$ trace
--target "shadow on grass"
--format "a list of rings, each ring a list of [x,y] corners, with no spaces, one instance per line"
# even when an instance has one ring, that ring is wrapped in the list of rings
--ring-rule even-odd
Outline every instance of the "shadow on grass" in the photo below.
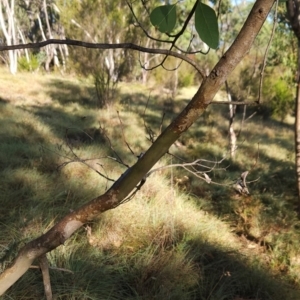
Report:
[[[8,101],[0,97],[0,103],[8,103]]]
[[[188,240],[182,239],[167,248],[152,244],[132,254],[126,249],[111,250],[105,252],[82,243],[80,248],[65,246],[70,252],[65,259],[59,261],[56,266],[64,269],[54,269],[50,271],[53,293],[57,299],[67,300],[74,299],[155,299],[163,300],[168,299],[184,300],[201,299],[235,299],[294,300],[299,299],[299,291],[295,290],[285,282],[277,278],[263,269],[260,264],[251,262],[241,255],[229,249],[222,249],[208,243],[199,236],[197,238]],[[43,299],[43,290],[41,274],[39,270],[31,269],[8,291],[7,296],[16,299]],[[64,272],[69,269],[72,273]],[[77,233],[77,238],[81,238]],[[180,235],[185,236],[184,232]]]
[[[292,278],[289,270],[294,268],[290,260],[299,249],[299,220],[297,216],[298,200],[296,186],[295,166],[293,158],[294,154],[293,135],[293,126],[272,120],[264,120],[260,115],[245,124],[238,141],[237,157],[233,161],[228,156],[228,136],[227,132],[228,122],[225,117],[225,109],[218,108],[215,112],[208,111],[213,117],[202,116],[198,122],[189,131],[182,139],[182,144],[186,146],[185,159],[191,161],[197,158],[202,158],[217,162],[227,153],[227,157],[218,168],[226,167],[226,170],[213,170],[209,175],[214,182],[228,185],[227,186],[209,185],[205,182],[182,171],[174,172],[174,176],[181,177],[185,174],[190,176],[190,184],[183,186],[187,191],[197,197],[198,207],[227,221],[231,225],[232,229],[239,237],[257,245],[264,245],[266,253],[272,257],[274,270],[284,273]],[[237,194],[232,187],[233,183],[246,171],[250,171],[247,179],[250,192],[249,196],[242,196]],[[180,155],[180,149],[175,153]]]
[[[77,103],[80,105],[91,108],[97,108],[97,100],[94,88],[93,86],[88,86],[83,83],[81,84],[77,82],[72,82],[60,79],[51,79],[47,87],[47,92],[52,100],[57,101],[62,105],[67,105],[73,103]]]
[[[71,253],[67,259],[59,258],[53,261],[60,267],[72,270],[75,274],[69,274],[56,270],[51,270],[53,290],[59,299],[240,299],[299,299],[299,294],[294,298],[292,289],[288,290],[284,281],[274,279],[273,275],[257,265],[249,263],[237,253],[225,250],[206,242],[200,236],[185,241],[185,231],[178,235],[183,238],[166,249],[160,249],[153,245],[132,253],[125,249],[102,252],[87,245],[79,246],[66,245],[66,252]],[[11,241],[26,242],[44,230],[71,209],[76,208],[99,194],[99,187],[95,188],[87,184],[81,172],[73,171],[72,178],[58,172],[56,167],[60,163],[55,153],[43,151],[40,149],[60,147],[66,133],[66,128],[77,127],[68,138],[79,141],[79,148],[92,145],[103,146],[105,137],[100,132],[94,143],[89,141],[81,131],[94,127],[95,120],[92,113],[82,120],[82,111],[67,113],[60,109],[50,106],[32,107],[28,110],[0,104],[2,111],[0,125],[1,130],[0,159],[2,181],[0,198],[1,242],[4,246],[0,253],[7,261]],[[266,185],[273,193],[282,194],[292,173],[292,164],[286,169],[286,164],[265,154],[259,156],[264,160],[268,160],[270,168],[276,166],[276,170],[271,176],[268,169],[255,169],[262,181],[255,184],[258,191],[263,192]],[[43,299],[43,290],[40,272],[36,270],[29,270],[8,292],[2,299]],[[211,201],[213,213],[224,218],[236,209],[232,201],[228,201],[228,189],[220,188],[211,192],[211,197],[204,200]],[[62,84],[59,80],[53,83],[55,89],[50,94],[53,99],[64,105],[74,103],[73,93],[80,97],[81,90],[71,85]],[[143,112],[147,98],[142,95],[131,96],[131,109],[139,114]],[[153,114],[146,115],[146,121],[159,127],[161,119],[157,111],[159,106],[153,102],[148,108]],[[244,166],[238,163],[231,163],[233,173],[229,176],[234,178],[244,170]],[[49,133],[44,133],[34,125],[36,121],[51,129]],[[206,132],[197,133],[197,127],[193,138],[199,143]],[[83,98],[80,105],[94,109],[94,104]],[[207,155],[215,157],[219,156],[218,150],[207,149]],[[198,279],[194,279],[183,269],[188,263],[191,267],[191,273]],[[224,129],[219,123],[215,121],[214,126],[218,132]],[[281,146],[289,148],[291,144],[283,142]],[[182,262],[178,264],[178,254],[183,256]],[[245,150],[255,152],[255,145]],[[197,155],[203,155],[205,147]],[[77,239],[83,238],[77,233]]]

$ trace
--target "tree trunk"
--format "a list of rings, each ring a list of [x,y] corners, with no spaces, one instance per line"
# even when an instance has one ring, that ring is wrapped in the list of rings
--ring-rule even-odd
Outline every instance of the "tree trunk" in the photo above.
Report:
[[[17,27],[17,29],[19,33],[22,43],[25,44],[26,42],[24,35],[19,27]],[[28,64],[30,63],[30,59],[28,51],[28,49],[24,49],[25,53],[26,60]]]
[[[210,103],[228,76],[239,63],[249,50],[256,36],[260,30],[275,0],[257,0],[253,7],[249,16],[235,41],[213,69],[208,77],[204,78],[200,87],[190,102],[185,108],[165,130],[161,134],[143,156],[117,180],[109,190],[104,194],[94,199],[75,211],[70,213],[43,235],[30,242],[22,248],[11,266],[6,269],[0,276],[0,296],[21,277],[28,269],[35,259],[61,245],[79,228],[85,223],[92,220],[101,213],[107,210],[112,209],[121,204],[125,199],[145,177],[147,173],[162,156],[168,151],[170,147],[195,121],[204,111]]]
[[[234,120],[236,112],[236,105],[230,104],[229,105],[229,132],[228,130],[229,137],[230,151],[230,155],[231,159],[234,159],[235,154],[236,150],[236,143],[237,139],[236,134],[234,130],[233,123],[234,125]],[[226,91],[227,95],[227,99],[230,103],[232,100],[232,99],[229,87],[227,81],[225,81]]]
[[[297,181],[298,201],[298,214],[300,214],[300,40],[298,37],[298,62],[297,67],[298,65],[297,78],[297,89],[296,94],[295,113],[295,157],[296,167]]]
[[[46,61],[45,66],[46,71],[49,71],[50,67],[49,67],[52,60],[52,58],[54,62],[54,66],[56,66],[59,68],[60,66],[57,54],[56,45],[49,45],[48,48],[49,50],[47,54],[48,56]],[[43,8],[45,16],[46,23],[48,35],[48,38],[52,39],[53,38],[52,31],[50,26],[47,8],[46,0],[44,0],[43,3]],[[44,38],[46,39],[45,35],[42,28],[41,21],[40,23],[40,27]]]
[[[300,216],[300,6],[300,0],[290,0],[286,2],[287,12],[287,16],[294,32],[294,33],[298,40],[298,46],[297,69],[297,86],[296,93],[295,114],[295,159],[296,169],[297,183],[298,205],[298,213]]]
[[[14,0],[11,1],[11,5],[9,5],[8,1],[6,1],[1,0],[0,3],[0,26],[2,30],[6,40],[6,42],[8,46],[16,44],[16,32],[15,28],[14,11]],[[12,74],[16,74],[17,70],[17,50],[11,50],[8,52],[9,58],[9,63],[10,71]],[[7,22],[8,24],[7,29],[5,24],[4,17],[2,11],[2,1],[4,5],[7,17]]]

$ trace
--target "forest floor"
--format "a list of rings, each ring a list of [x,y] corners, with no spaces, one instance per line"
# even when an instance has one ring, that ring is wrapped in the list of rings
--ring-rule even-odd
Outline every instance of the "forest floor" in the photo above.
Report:
[[[202,299],[264,300],[300,299],[300,223],[296,213],[297,199],[294,160],[293,117],[281,122],[259,113],[250,118],[257,108],[247,108],[246,117],[242,121],[242,110],[238,111],[235,121],[235,130],[239,134],[235,159],[229,158],[228,133],[228,106],[212,104],[186,134],[170,148],[171,155],[167,155],[155,166],[165,166],[183,161],[190,162],[200,159],[202,164],[210,170],[209,176],[214,183],[209,184],[181,168],[167,168],[152,174],[132,200],[104,214],[71,237],[66,243],[48,254],[52,287],[55,299],[144,299],[179,300]],[[5,268],[24,244],[46,231],[65,214],[106,191],[112,182],[99,175],[95,170],[115,180],[127,169],[113,159],[118,156],[126,165],[133,165],[137,156],[151,145],[151,139],[156,137],[188,102],[196,91],[193,87],[180,89],[174,99],[165,89],[133,83],[121,83],[115,95],[106,108],[99,110],[93,86],[86,80],[68,76],[21,73],[13,77],[4,69],[0,69],[0,271]],[[40,270],[33,266],[1,299],[44,299],[43,283]],[[250,195],[241,197],[231,186],[245,170],[250,172],[247,178]]]

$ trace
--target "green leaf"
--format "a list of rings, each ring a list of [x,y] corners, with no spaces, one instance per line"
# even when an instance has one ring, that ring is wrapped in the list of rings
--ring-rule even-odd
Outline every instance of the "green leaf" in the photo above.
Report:
[[[150,20],[153,26],[154,25],[160,32],[165,33],[169,33],[174,29],[176,22],[176,6],[174,5],[165,5],[157,7],[151,12],[150,16]]]
[[[195,24],[196,30],[198,33],[202,41],[207,44],[210,48],[216,49],[218,47],[219,43],[219,36],[218,23],[216,15],[214,10],[209,6],[198,1],[198,2],[195,13]]]

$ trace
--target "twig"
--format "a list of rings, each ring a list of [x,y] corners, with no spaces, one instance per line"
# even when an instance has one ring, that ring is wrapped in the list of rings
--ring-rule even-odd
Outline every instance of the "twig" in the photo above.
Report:
[[[45,253],[44,255],[40,256],[38,260],[39,264],[42,274],[44,287],[46,298],[48,300],[52,300],[52,292],[50,279],[48,261]]]
[[[165,33],[169,38],[173,38],[173,40],[163,39],[156,38],[149,34],[147,30],[143,27],[135,13],[132,6],[129,2],[130,1],[126,1],[131,13],[139,27],[140,27],[146,36],[150,39],[157,42],[171,44],[170,51],[174,46],[175,48],[176,43],[179,38],[185,31],[187,26],[195,12],[197,4],[198,1],[195,1],[195,3],[193,7],[187,17],[182,27],[179,31],[178,33],[174,34]],[[186,51],[186,54],[191,54],[198,53],[207,54],[199,50],[195,52],[191,52]],[[146,11],[148,12],[148,9],[143,5]]]
[[[48,266],[49,269],[54,270],[65,272],[69,273],[74,274],[74,272],[70,270],[64,268],[52,267]],[[40,269],[40,266],[31,265],[30,268],[33,269]]]
[[[128,169],[129,167],[129,165],[125,164],[121,158],[118,154],[114,149],[110,140],[110,139],[101,126],[100,124],[100,129],[102,130],[103,134],[107,140],[109,144],[110,148],[113,152],[117,158],[116,161],[121,164],[127,167]]]
[[[121,129],[123,140],[129,150],[130,150],[131,154],[133,154],[135,157],[135,154],[126,140],[124,132],[124,127],[122,121],[120,117],[119,111],[117,111],[117,116],[118,114],[119,121],[121,125]]]
[[[99,175],[109,181],[114,181],[114,180],[103,174],[90,165],[85,162],[84,160],[80,159],[77,155],[73,150],[73,148],[70,144],[68,139],[67,134],[69,128],[67,128],[66,131],[66,139],[67,145],[69,148],[71,152],[75,158],[75,161],[74,159],[69,162],[64,163],[58,167],[63,167],[72,162],[79,162],[85,165],[96,172]],[[83,132],[85,133],[84,130]]]
[[[155,135],[151,128],[148,126],[147,125],[145,120],[146,110],[147,110],[150,98],[150,92],[145,106],[144,112],[142,116],[143,122],[144,122],[144,126],[146,131],[149,136],[148,140],[152,143],[154,143],[155,137]]]
[[[216,169],[216,166],[222,162],[225,158],[224,158],[217,162],[215,161],[211,161],[203,159],[198,159],[192,162],[186,163],[172,164],[165,166],[160,167],[153,169],[147,173],[146,177],[148,177],[153,173],[162,170],[175,167],[181,167],[183,168],[190,173],[198,178],[207,182],[208,183],[216,184],[217,185],[228,186],[228,184],[222,184],[215,182],[209,177],[207,173],[209,173],[213,171],[214,170],[225,170],[228,168],[220,168]],[[196,167],[200,167],[206,169],[205,171],[200,171],[195,168]],[[208,164],[213,164],[213,166],[209,166],[202,164],[203,162],[210,163]]]
[[[209,103],[211,104],[209,105],[214,104],[224,104],[229,105],[227,104],[236,105],[245,105],[252,106],[256,106],[259,104],[255,101],[250,102],[248,101],[213,101]]]
[[[233,184],[233,187],[238,193],[243,194],[249,195],[250,194],[248,189],[247,187],[246,178],[249,172],[250,171],[246,171],[241,174],[239,179]]]
[[[265,53],[263,61],[263,63],[260,75],[259,89],[259,93],[257,101],[258,105],[259,104],[261,103],[262,95],[262,90],[264,73],[266,66],[268,54],[272,41],[274,36],[277,23],[277,19],[278,5],[279,0],[276,0],[274,17],[274,21],[271,34]]]
[[[245,122],[250,119],[257,114],[257,111],[255,111],[255,112],[250,115],[250,116],[245,119]]]
[[[160,124],[159,130],[159,134],[163,133],[162,132],[162,129],[164,118],[166,114],[167,113],[163,112]]]

